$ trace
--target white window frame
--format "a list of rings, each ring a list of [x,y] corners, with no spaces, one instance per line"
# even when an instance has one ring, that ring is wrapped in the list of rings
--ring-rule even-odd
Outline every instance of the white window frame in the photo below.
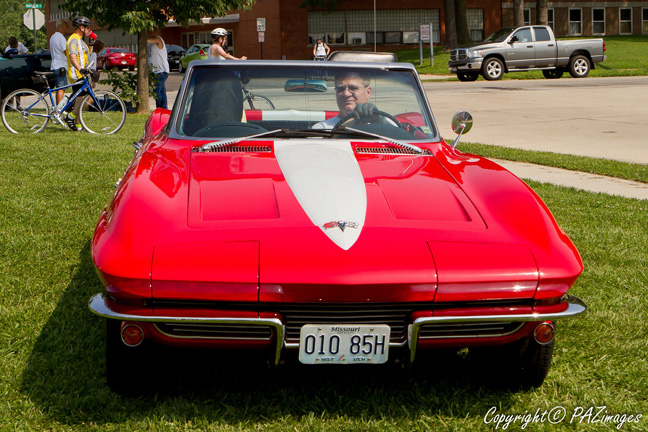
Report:
[[[547,12],[548,21],[548,25],[552,30],[555,34],[555,13],[554,8],[548,8],[548,14]]]
[[[592,8],[592,34],[595,35],[605,35],[606,33],[606,9],[604,8]],[[603,12],[603,20],[601,21],[595,21],[594,16],[594,11],[596,10],[602,10]],[[594,24],[596,23],[600,23],[602,22],[603,24],[603,32],[595,32]]]
[[[630,7],[620,7],[619,10],[619,35],[629,35],[633,34],[633,9]],[[630,20],[622,20],[621,13],[624,10],[629,10],[630,12]],[[627,23],[629,22],[630,24],[630,32],[623,33],[621,29],[622,29],[622,25],[623,23]]]
[[[648,8],[642,8],[642,34],[648,34]]]
[[[579,36],[583,34],[583,17],[582,8],[569,8],[568,11],[568,35],[571,36]],[[578,10],[580,14],[580,21],[572,21],[571,18],[571,12],[577,10]],[[572,23],[578,23],[580,27],[580,31],[578,32],[572,32]]]
[[[478,42],[485,38],[484,31],[484,8],[472,8],[468,9],[470,17],[468,17],[468,21],[469,33],[472,40]]]
[[[530,26],[531,24],[531,8],[524,8],[523,11],[523,25],[526,26]]]

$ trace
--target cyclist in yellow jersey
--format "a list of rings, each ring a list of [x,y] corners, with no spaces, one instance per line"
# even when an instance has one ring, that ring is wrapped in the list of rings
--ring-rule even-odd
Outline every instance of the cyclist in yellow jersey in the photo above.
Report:
[[[89,52],[88,47],[83,40],[83,36],[91,34],[90,26],[92,23],[87,17],[79,16],[72,19],[74,30],[73,34],[68,38],[66,46],[66,54],[68,61],[68,80],[72,83],[82,79],[84,75],[88,73],[88,58]],[[83,130],[78,121],[78,116],[82,97],[77,97],[74,105],[73,112],[66,116],[65,120],[70,129],[77,131]],[[79,84],[72,87],[73,95],[83,84]]]

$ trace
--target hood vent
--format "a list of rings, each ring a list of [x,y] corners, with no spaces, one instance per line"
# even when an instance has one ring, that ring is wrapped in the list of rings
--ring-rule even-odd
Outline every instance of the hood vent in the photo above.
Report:
[[[396,148],[388,147],[390,148],[380,147],[356,147],[354,151],[358,154],[393,154],[416,155],[420,155],[420,154],[408,149],[395,147]],[[431,155],[431,151],[425,150],[425,155]]]
[[[204,152],[225,153],[271,153],[272,151],[271,146],[226,146],[210,149],[205,149]]]

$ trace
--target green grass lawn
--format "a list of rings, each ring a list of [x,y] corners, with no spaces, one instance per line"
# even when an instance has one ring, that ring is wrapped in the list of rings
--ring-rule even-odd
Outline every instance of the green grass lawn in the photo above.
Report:
[[[621,76],[638,76],[648,75],[648,35],[640,36],[605,36],[607,60],[600,63],[590,72],[589,76],[594,77]],[[429,46],[423,50],[424,56],[424,64],[420,66],[420,57],[418,48],[414,49],[396,51],[399,61],[412,63],[416,66],[419,73],[423,74],[446,75],[450,78],[456,79],[456,75],[448,71],[449,52],[444,52],[442,47],[434,47],[434,67],[430,66],[430,55]],[[503,79],[545,79],[541,71],[533,71],[529,72],[518,72],[505,74]],[[566,73],[563,78],[569,77]]]
[[[529,392],[511,392],[482,385],[470,363],[462,356],[449,361],[430,359],[412,372],[394,366],[322,369],[291,365],[270,373],[249,373],[243,366],[227,365],[207,355],[198,360],[186,355],[169,370],[173,385],[164,393],[131,399],[112,394],[104,383],[104,321],[87,310],[88,297],[103,290],[91,263],[89,246],[95,222],[132,155],[131,143],[140,138],[145,117],[129,115],[124,129],[114,136],[100,137],[50,127],[38,135],[18,138],[0,130],[0,208],[0,431],[75,431],[79,430],[134,431],[152,430],[167,431],[493,431],[494,423],[484,424],[484,417],[493,406],[499,414],[522,415],[564,407],[568,417],[557,423],[528,423],[526,431],[616,431],[616,424],[590,424],[571,418],[575,410],[604,406],[607,414],[643,414],[639,423],[624,424],[620,431],[644,431],[648,429],[648,319],[647,288],[648,202],[531,183],[582,253],[585,269],[572,291],[590,306],[587,313],[577,318],[559,322],[553,366],[543,387]],[[506,430],[521,430],[520,421]]]

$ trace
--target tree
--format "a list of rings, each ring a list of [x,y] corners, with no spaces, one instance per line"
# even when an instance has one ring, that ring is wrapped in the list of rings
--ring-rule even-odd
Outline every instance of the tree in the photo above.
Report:
[[[514,18],[514,26],[516,27],[523,26],[524,24],[524,0],[514,0],[513,6]]]
[[[141,101],[137,109],[138,113],[149,113],[147,45],[148,32],[165,26],[172,17],[180,26],[186,26],[191,22],[200,22],[201,17],[214,16],[225,16],[229,11],[238,10],[249,10],[256,0],[107,0],[65,0],[61,7],[72,13],[87,16],[99,25],[108,29],[121,29],[130,34],[138,34],[137,73],[137,93]]]
[[[536,0],[536,6],[537,24],[542,25],[548,25],[548,0]]]
[[[0,50],[3,53],[10,37],[14,36],[27,47],[30,52],[34,52],[34,32],[26,27],[23,23],[23,15],[27,10],[25,7],[25,1],[21,0],[0,0],[0,10],[2,10],[2,14],[0,14]],[[45,26],[37,31],[37,43],[38,49],[47,49]]]
[[[455,7],[455,0],[444,0],[445,30],[445,41],[444,50],[449,51],[458,47],[457,32],[456,20]]]
[[[468,27],[467,21],[467,17],[466,0],[455,0],[455,13],[457,32],[458,45],[467,45],[471,43],[470,33]]]

